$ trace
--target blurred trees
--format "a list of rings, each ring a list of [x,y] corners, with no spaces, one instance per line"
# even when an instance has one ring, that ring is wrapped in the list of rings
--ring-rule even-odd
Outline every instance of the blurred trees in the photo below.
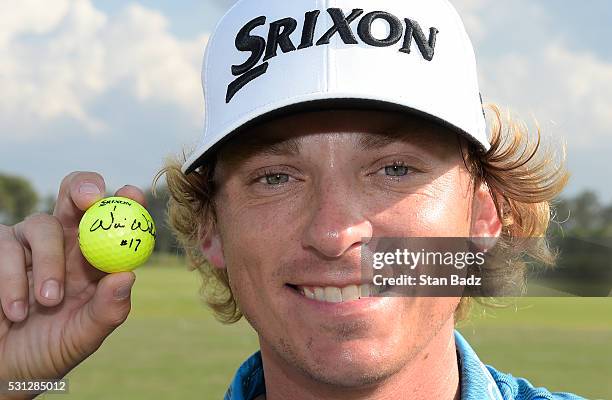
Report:
[[[536,274],[540,285],[578,296],[591,297],[609,296],[612,289],[612,204],[602,204],[596,194],[591,191],[585,191],[573,197],[560,199],[555,204],[553,217],[549,229],[549,242],[558,254],[557,260],[554,268]]]
[[[0,173],[0,223],[13,224],[23,219],[28,215],[35,211],[39,201],[36,193],[29,181],[21,177]]]
[[[557,201],[554,207],[554,213],[553,223],[550,229],[555,233],[561,233],[565,236],[581,238],[593,238],[612,237],[612,204],[605,205],[601,203],[596,194],[592,191],[585,191],[573,197],[561,199]]]

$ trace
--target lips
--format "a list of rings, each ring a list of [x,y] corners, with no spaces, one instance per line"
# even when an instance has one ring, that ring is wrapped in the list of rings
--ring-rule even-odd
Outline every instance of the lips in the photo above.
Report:
[[[329,286],[306,286],[300,285],[296,286],[292,286],[297,292],[309,299],[321,302],[332,303],[341,303],[348,302],[372,296],[379,292],[379,288],[374,285],[365,283],[367,284],[353,285],[348,285],[343,287]]]

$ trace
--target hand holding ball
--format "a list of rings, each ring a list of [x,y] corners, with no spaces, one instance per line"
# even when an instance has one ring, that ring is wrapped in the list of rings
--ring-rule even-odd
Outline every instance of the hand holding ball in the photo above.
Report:
[[[79,225],[79,244],[83,255],[91,265],[102,271],[109,273],[131,271],[146,262],[154,249],[156,232],[154,221],[146,209],[137,202],[131,199],[122,197],[109,197],[100,200],[93,204],[84,214]]]

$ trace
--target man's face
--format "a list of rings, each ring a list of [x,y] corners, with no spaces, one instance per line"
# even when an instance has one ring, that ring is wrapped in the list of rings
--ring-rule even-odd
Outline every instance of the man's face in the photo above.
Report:
[[[371,237],[467,237],[471,233],[473,187],[462,157],[460,141],[456,135],[425,121],[392,113],[369,111],[327,111],[299,114],[274,120],[242,133],[238,140],[221,150],[215,176],[218,189],[215,200],[218,235],[222,248],[222,258],[241,310],[259,334],[262,351],[290,368],[296,368],[316,380],[343,386],[363,385],[390,376],[416,357],[427,357],[420,352],[443,326],[450,326],[459,298],[431,298],[367,297],[353,300],[364,280],[361,275],[360,247]],[[316,291],[318,299],[304,296]],[[343,293],[349,300],[337,302]]]

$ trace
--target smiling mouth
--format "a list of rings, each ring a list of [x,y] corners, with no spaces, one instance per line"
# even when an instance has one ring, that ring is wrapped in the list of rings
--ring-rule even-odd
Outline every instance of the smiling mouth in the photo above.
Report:
[[[329,303],[339,303],[348,302],[370,297],[374,297],[385,289],[372,284],[367,284],[355,285],[350,285],[343,287],[326,286],[326,287],[295,285],[287,284],[287,286],[299,293],[301,295],[309,299],[320,302]]]

